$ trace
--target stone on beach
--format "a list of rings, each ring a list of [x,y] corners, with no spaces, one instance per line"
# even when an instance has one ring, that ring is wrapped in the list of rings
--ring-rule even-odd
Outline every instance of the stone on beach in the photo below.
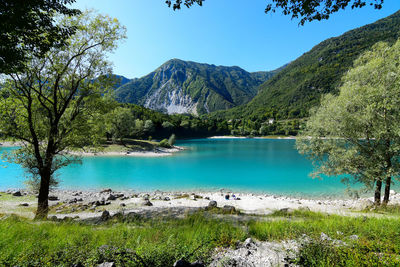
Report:
[[[57,201],[60,199],[56,196],[49,196],[48,199],[50,201]]]
[[[208,207],[211,208],[216,208],[217,206],[217,201],[212,200],[212,201],[209,202]]]
[[[12,193],[12,196],[21,197],[22,195],[23,194],[19,191],[15,191],[17,192]]]
[[[153,205],[148,199],[144,199],[142,203],[143,206],[153,206]]]

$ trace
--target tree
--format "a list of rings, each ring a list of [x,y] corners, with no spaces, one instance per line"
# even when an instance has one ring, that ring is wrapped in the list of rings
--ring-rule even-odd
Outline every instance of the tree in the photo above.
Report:
[[[371,51],[365,53],[354,62],[354,67],[343,77],[343,85],[338,96],[328,95],[323,98],[319,108],[313,110],[305,128],[300,135],[296,144],[300,152],[311,158],[316,167],[315,176],[326,175],[346,175],[344,180],[349,182],[351,177],[355,182],[360,182],[372,189],[375,184],[375,204],[380,206],[382,182],[386,183],[383,204],[388,204],[392,179],[400,177],[400,70],[399,66],[400,58],[400,40],[392,46],[382,43],[375,44]]]
[[[136,136],[134,137],[139,138],[143,136],[144,132],[144,124],[143,120],[137,119],[136,119],[134,124],[133,131],[133,136]]]
[[[122,107],[118,107],[108,114],[107,115],[109,122],[109,131],[113,139],[119,139],[122,144],[123,144],[123,138],[125,138],[131,135],[133,130],[135,126],[135,119],[133,115],[131,109]]]
[[[6,136],[23,142],[22,148],[17,151],[14,160],[26,168],[29,173],[40,178],[40,185],[36,218],[44,218],[48,212],[48,198],[50,181],[57,170],[75,161],[74,157],[66,155],[69,150],[82,148],[86,146],[98,144],[103,128],[99,121],[107,106],[104,90],[105,83],[95,77],[107,77],[111,70],[106,59],[106,53],[116,49],[117,41],[125,37],[125,29],[115,19],[86,12],[75,17],[65,16],[58,19],[59,27],[76,27],[77,31],[67,40],[65,46],[52,48],[42,57],[38,57],[33,54],[29,55],[31,59],[27,63],[25,72],[10,74],[7,85],[1,89],[0,106],[0,132]]]
[[[4,0],[0,2],[0,73],[4,73],[8,74],[17,71],[22,71],[26,61],[34,52],[35,56],[39,56],[50,50],[54,46],[61,46],[70,35],[76,30],[74,26],[61,25],[53,23],[56,15],[79,15],[80,10],[67,8],[67,5],[76,1],[74,0],[31,0],[27,1],[21,0]]]
[[[349,6],[353,9],[356,8],[361,8],[367,5],[373,6],[376,9],[381,9],[383,4],[384,0],[289,0],[267,0],[270,2],[265,9],[265,13],[275,12],[279,9],[281,9],[283,14],[291,16],[293,18],[300,18],[300,23],[302,26],[306,22],[310,22],[318,19],[318,21],[328,19],[330,15],[346,8]],[[203,0],[174,0],[176,1],[167,0],[166,4],[176,10],[180,10],[182,5],[184,5],[189,8],[195,4],[202,6]]]
[[[155,131],[155,126],[152,120],[146,120],[144,124],[143,130],[145,134],[149,135]]]

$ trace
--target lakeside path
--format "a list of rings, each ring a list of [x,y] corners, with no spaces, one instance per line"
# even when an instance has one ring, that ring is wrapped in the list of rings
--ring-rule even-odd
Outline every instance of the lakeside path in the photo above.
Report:
[[[158,216],[162,213],[175,217],[183,216],[186,212],[207,208],[214,200],[213,204],[222,209],[239,211],[243,215],[259,216],[271,214],[276,211],[291,212],[298,209],[348,216],[381,216],[381,214],[363,212],[363,210],[372,208],[372,198],[351,199],[315,198],[307,198],[246,193],[235,193],[236,200],[232,198],[232,193],[224,192],[197,192],[193,191],[183,192],[167,192],[159,191],[138,193],[131,191],[122,191],[116,192],[108,189],[100,191],[84,191],[56,190],[51,192],[49,202],[51,207],[49,216],[55,216],[60,219],[66,217],[84,219],[100,216],[103,211],[107,210],[112,215],[119,212],[143,214],[147,217]],[[37,200],[34,194],[23,190],[19,191],[9,190],[0,194],[0,214],[15,214],[29,218],[33,218]],[[390,204],[400,204],[400,194],[393,191]],[[15,192],[20,192],[22,196],[12,196],[19,193]],[[224,199],[229,194],[230,200]]]

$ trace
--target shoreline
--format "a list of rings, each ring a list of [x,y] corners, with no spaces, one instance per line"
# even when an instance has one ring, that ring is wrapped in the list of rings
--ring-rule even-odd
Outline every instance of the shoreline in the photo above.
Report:
[[[67,154],[76,156],[89,157],[94,156],[92,157],[100,156],[107,157],[118,156],[141,157],[162,157],[171,156],[176,153],[188,149],[185,147],[178,146],[174,146],[171,148],[165,148],[159,147],[153,150],[143,151],[99,151],[95,152],[77,151],[69,151],[64,154]],[[5,148],[17,147],[23,144],[20,142],[2,141],[4,142],[0,142],[0,148],[4,147]]]
[[[237,136],[212,136],[205,139],[282,139],[295,140],[296,138],[296,136],[267,136],[255,137]]]
[[[57,189],[50,192],[52,198],[49,202],[51,210],[49,215],[59,218],[79,216],[80,220],[99,216],[102,211],[106,210],[113,214],[123,211],[144,214],[150,217],[156,217],[161,212],[172,211],[172,216],[181,216],[185,210],[202,209],[207,208],[214,200],[216,206],[220,208],[232,207],[244,215],[269,215],[276,211],[291,212],[295,210],[305,210],[348,216],[366,216],[363,210],[371,208],[373,204],[373,197],[365,197],[357,199],[344,198],[340,199],[297,197],[282,196],[267,194],[261,194],[224,191],[210,192],[187,190],[171,192],[167,191],[137,192],[133,190],[127,190],[115,191],[111,189],[95,190],[65,190]],[[33,193],[26,190],[8,190],[0,194],[0,213],[7,214],[17,214],[24,217],[33,218],[37,203],[37,199]],[[400,193],[392,192],[390,204],[400,204]],[[20,192],[22,196],[12,196],[16,191]],[[375,213],[367,216],[380,216]],[[225,199],[228,194],[230,199]],[[22,208],[23,204],[28,206]]]

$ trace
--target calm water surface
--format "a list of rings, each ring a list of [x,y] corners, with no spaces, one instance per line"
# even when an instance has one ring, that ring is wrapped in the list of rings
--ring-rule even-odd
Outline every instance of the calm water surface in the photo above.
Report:
[[[169,157],[149,158],[127,157],[84,157],[82,165],[73,165],[61,170],[58,175],[61,182],[60,187],[67,189],[95,189],[109,187],[116,189],[151,190],[176,190],[193,189],[216,190],[222,188],[244,191],[258,191],[274,193],[291,194],[297,193],[314,195],[331,194],[342,194],[345,188],[336,177],[330,177],[323,180],[313,179],[309,177],[312,167],[311,163],[297,152],[295,148],[295,140],[251,139],[201,139],[179,142],[178,145],[187,147],[187,150]],[[0,189],[24,187],[24,173],[18,165],[2,163],[3,167],[0,167]],[[3,148],[4,151],[11,148]]]

